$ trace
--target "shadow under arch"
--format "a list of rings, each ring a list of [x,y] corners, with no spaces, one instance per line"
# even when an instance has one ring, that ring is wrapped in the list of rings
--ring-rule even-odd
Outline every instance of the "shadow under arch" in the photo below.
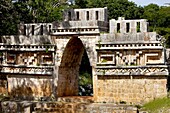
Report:
[[[78,37],[79,36],[73,36],[69,41],[66,46],[64,51],[63,54],[60,66],[59,65],[58,77],[58,81],[57,94],[59,97],[64,96],[77,96],[78,94],[79,89],[78,85],[79,77],[79,71],[83,55],[85,51],[85,48],[82,42]]]

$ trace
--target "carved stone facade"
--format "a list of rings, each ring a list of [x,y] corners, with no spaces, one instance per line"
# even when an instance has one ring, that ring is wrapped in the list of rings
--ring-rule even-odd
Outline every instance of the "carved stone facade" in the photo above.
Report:
[[[154,32],[147,32],[147,24],[146,20],[124,20],[124,18],[120,18],[117,20],[110,20],[110,32],[106,34],[101,34],[98,38],[98,43],[96,44],[97,58],[96,74],[97,76],[97,98],[98,101],[115,102],[125,101],[131,103],[140,103],[145,102],[151,100],[155,98],[162,97],[167,95],[167,80],[166,76],[169,75],[168,67],[165,62],[166,62],[165,49],[163,46],[163,40]]]
[[[168,95],[166,87],[167,83],[167,76],[169,73],[166,59],[165,50],[162,38],[154,32],[147,32],[147,27],[148,23],[145,19],[137,20],[125,20],[122,16],[117,20],[112,19],[108,23],[107,12],[107,8],[94,8],[90,9],[78,9],[68,10],[63,13],[64,17],[63,21],[59,23],[44,23],[22,24],[19,25],[19,35],[15,36],[1,36],[0,53],[0,60],[1,65],[0,69],[3,83],[8,85],[2,85],[2,89],[1,93],[4,93],[4,88],[13,98],[34,99],[45,97],[49,97],[53,95],[56,97],[63,96],[74,96],[78,95],[78,83],[79,69],[84,51],[87,53],[92,69],[94,100],[98,102],[116,102],[125,101],[129,103],[142,103],[153,99],[159,97]]]

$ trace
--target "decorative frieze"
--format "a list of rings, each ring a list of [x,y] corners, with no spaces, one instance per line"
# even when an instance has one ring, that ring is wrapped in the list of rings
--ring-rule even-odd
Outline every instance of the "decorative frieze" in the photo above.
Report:
[[[11,74],[9,73],[14,74],[20,74],[18,75],[23,74],[39,75],[52,75],[53,73],[53,66],[28,66],[14,65],[15,66],[11,65],[1,65],[0,72],[6,74]]]
[[[42,75],[51,75],[53,74],[53,70],[55,53],[56,46],[54,45],[5,45],[1,44],[0,46],[1,56],[1,68],[0,73],[17,74]]]
[[[99,29],[98,27],[93,27],[95,28],[91,27],[93,28],[89,27],[91,28],[83,28],[79,27],[81,28],[70,28],[66,29],[62,28],[63,29],[57,28],[58,29],[53,29],[51,35],[62,35],[60,36],[67,35],[99,35],[100,34]]]
[[[56,45],[47,44],[41,45],[12,45],[0,44],[0,51],[13,51],[11,50],[16,51],[47,51],[45,50],[51,51],[55,51],[56,47]]]
[[[138,50],[145,49],[163,49],[164,47],[159,43],[103,43],[100,42],[96,43],[96,50],[103,50],[116,49],[114,50],[121,49],[140,49]]]
[[[162,65],[156,65],[154,66],[97,66],[96,69],[96,74],[99,75],[114,75],[112,76],[117,75],[166,75],[170,74],[168,72],[168,66]]]
[[[158,49],[148,50],[144,50],[127,49],[123,49],[114,50],[110,49],[108,50],[102,50],[98,51],[98,55],[97,66],[128,66],[136,66],[153,65],[163,65],[165,64],[163,51]]]

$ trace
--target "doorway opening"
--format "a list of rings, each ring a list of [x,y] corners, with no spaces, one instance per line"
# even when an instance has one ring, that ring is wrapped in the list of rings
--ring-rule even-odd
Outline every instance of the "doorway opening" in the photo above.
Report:
[[[80,67],[79,72],[79,96],[93,96],[93,88],[92,73],[92,66],[90,66],[90,64],[88,56],[86,51],[84,51],[82,58]]]
[[[75,37],[73,36],[69,41],[66,46],[64,50],[60,66],[59,65],[58,76],[58,81],[57,94],[59,97],[68,96],[76,96],[80,95],[85,96],[91,96],[93,91],[90,90],[94,89],[92,87],[92,71],[88,57],[83,44],[81,40],[77,37]],[[83,88],[86,87],[88,88]]]

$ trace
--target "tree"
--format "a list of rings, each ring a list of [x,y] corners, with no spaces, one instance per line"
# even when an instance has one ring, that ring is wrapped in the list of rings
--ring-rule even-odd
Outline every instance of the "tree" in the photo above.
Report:
[[[157,23],[159,27],[169,27],[170,29],[170,6],[168,7],[169,6],[165,7],[163,6],[162,8],[161,6],[158,12],[158,18],[157,16],[158,20],[157,18]]]
[[[150,4],[144,7],[144,9],[143,18],[146,18],[149,22],[150,26],[153,26],[154,28],[154,30],[157,25],[157,21],[158,17],[157,19],[158,15],[159,7],[157,4]]]
[[[141,16],[143,12],[143,8],[141,7],[137,7],[137,6],[134,2],[130,2],[127,0],[77,0],[75,1],[76,5],[76,6],[80,6],[77,8],[83,8],[87,7],[88,8],[107,7],[108,9],[108,13],[109,19],[114,19],[112,18],[116,19],[121,16],[122,16],[128,19],[139,18],[141,18]]]
[[[0,0],[1,4],[0,5],[0,29],[1,27],[0,31],[0,35],[15,34],[17,30],[16,27],[18,26],[14,23],[16,23],[16,21],[14,17],[15,17],[15,13],[13,5],[11,1],[12,0]]]
[[[61,19],[61,15],[62,9],[63,8],[59,1],[59,0],[34,0],[35,1],[31,0],[28,0],[27,5],[29,6],[27,6],[29,10],[29,12],[32,17],[32,21],[35,22],[51,22],[56,20],[60,20]]]
[[[62,12],[66,5],[67,5],[66,0],[19,0],[16,2],[12,3],[11,0],[0,0],[1,4],[0,5],[0,27],[1,27],[0,31],[0,35],[6,35],[17,34],[17,26],[20,22],[29,23],[35,22],[38,23],[42,22],[49,23],[55,21],[61,20],[62,16]]]
[[[14,7],[17,17],[16,19],[18,20],[18,23],[23,22],[27,23],[31,23],[32,22],[31,17],[28,6],[25,0],[20,1],[22,0],[19,1],[14,3]]]
[[[134,2],[130,2],[127,0],[113,0],[113,2],[111,2],[107,5],[109,13],[109,19],[113,19],[111,18],[117,19],[119,17],[125,17],[127,19],[134,19],[141,18],[141,16],[143,12],[143,8],[141,7],[137,7],[137,6]]]
[[[87,6],[87,0],[75,0],[75,6],[72,8],[86,8]]]

